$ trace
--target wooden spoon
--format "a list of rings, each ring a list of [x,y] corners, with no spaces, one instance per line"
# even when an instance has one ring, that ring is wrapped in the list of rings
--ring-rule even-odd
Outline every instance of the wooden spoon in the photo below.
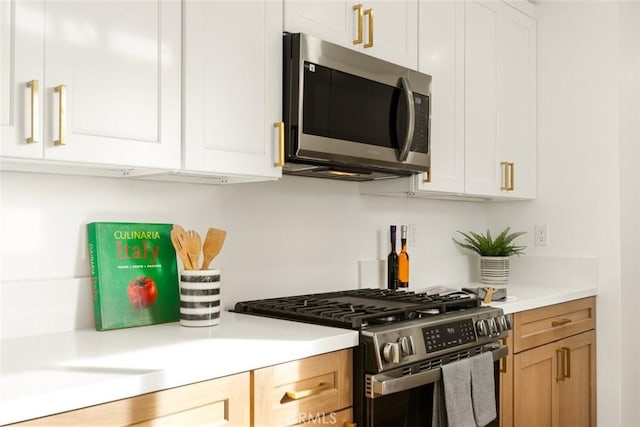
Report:
[[[202,265],[200,270],[207,270],[212,260],[217,256],[221,249],[225,239],[226,235],[226,231],[221,229],[209,228],[205,237],[203,249],[203,253],[204,257]]]
[[[189,270],[194,269],[190,261],[189,256],[186,245],[185,238],[186,240],[186,235],[178,230],[180,229],[174,227],[170,232],[171,241],[175,249],[183,264],[185,270]]]
[[[185,241],[189,259],[192,267],[192,269],[196,269],[199,264],[200,254],[202,250],[202,242],[200,237],[198,233],[193,230],[189,230],[186,235],[186,239]]]

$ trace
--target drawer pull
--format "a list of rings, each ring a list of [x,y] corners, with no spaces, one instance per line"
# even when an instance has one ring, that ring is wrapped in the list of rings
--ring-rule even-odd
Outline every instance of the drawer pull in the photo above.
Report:
[[[321,383],[316,387],[299,391],[287,391],[286,396],[292,400],[299,400],[310,396],[315,395],[332,388],[332,384],[326,383]]]
[[[561,326],[567,324],[571,322],[571,319],[562,319],[560,320],[552,321],[552,327],[556,327]]]

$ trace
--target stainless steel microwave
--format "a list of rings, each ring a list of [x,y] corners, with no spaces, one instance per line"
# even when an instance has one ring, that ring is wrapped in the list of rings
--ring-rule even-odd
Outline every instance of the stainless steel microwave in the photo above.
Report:
[[[285,174],[361,181],[392,178],[430,171],[430,154],[431,76],[337,45],[303,34],[285,33],[284,38],[283,103],[285,154],[285,164],[283,170]]]

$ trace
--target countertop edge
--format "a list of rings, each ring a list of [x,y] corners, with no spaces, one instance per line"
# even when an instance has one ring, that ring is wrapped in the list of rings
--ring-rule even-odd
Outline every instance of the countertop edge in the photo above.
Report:
[[[597,288],[591,288],[573,289],[569,290],[563,289],[559,290],[551,288],[544,288],[544,292],[538,295],[532,295],[522,296],[515,289],[513,292],[509,291],[509,295],[513,294],[517,297],[514,301],[501,302],[492,302],[490,305],[495,307],[502,308],[505,314],[511,314],[524,311],[562,303],[588,297],[597,296]]]

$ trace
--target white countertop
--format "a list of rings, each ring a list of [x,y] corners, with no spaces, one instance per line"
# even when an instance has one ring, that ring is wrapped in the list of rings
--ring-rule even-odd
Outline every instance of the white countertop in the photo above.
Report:
[[[5,340],[1,341],[0,425],[52,414],[209,379],[220,377],[358,345],[358,332],[350,330],[312,325],[228,312],[223,312],[220,325],[202,328],[187,328],[174,323],[107,331],[81,330],[65,333]]]
[[[66,411],[164,389],[220,377],[358,345],[358,333],[354,331],[272,319],[228,312],[224,312],[219,326],[200,328],[187,328],[174,323],[109,331],[81,330],[65,333],[13,339],[1,341],[0,425]],[[596,295],[596,287],[522,286],[507,285],[508,297],[506,302],[492,302],[492,306],[501,307],[506,314],[522,311]],[[465,283],[456,287],[480,287],[479,283]]]
[[[594,287],[586,287],[582,288],[578,287],[548,286],[513,286],[507,285],[507,300],[504,302],[491,302],[491,306],[502,308],[505,314],[514,313],[579,299],[596,295],[598,290]],[[482,285],[476,284],[477,287]]]

